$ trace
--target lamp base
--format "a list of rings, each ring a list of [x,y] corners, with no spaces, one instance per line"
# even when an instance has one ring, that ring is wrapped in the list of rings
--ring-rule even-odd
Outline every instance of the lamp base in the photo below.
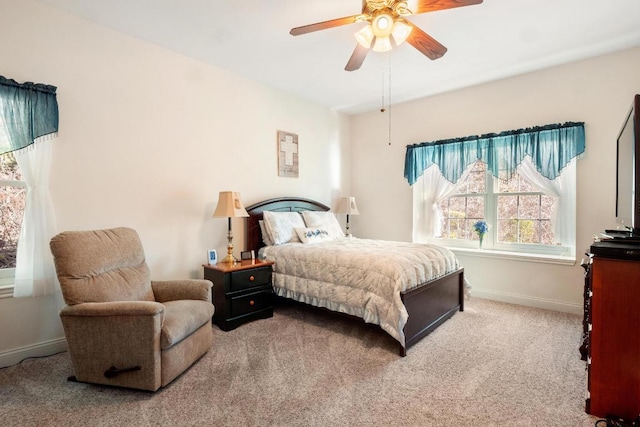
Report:
[[[231,264],[235,264],[238,260],[234,257],[233,252],[233,236],[231,226],[231,218],[229,218],[229,223],[228,236],[227,256],[223,259],[222,258],[221,262]]]
[[[219,262],[223,263],[234,264],[239,261],[232,255],[227,255],[227,256]]]

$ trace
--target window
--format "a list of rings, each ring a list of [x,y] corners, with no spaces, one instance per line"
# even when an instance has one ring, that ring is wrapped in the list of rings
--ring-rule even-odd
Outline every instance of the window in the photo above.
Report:
[[[477,248],[479,239],[472,226],[481,219],[492,226],[484,236],[483,247],[496,250],[492,256],[505,256],[519,258],[528,256],[549,262],[570,263],[576,260],[576,162],[585,150],[585,134],[584,123],[567,122],[501,132],[497,134],[473,135],[465,137],[408,145],[405,159],[405,177],[413,189],[413,242],[434,242],[448,246]],[[511,256],[505,252],[517,252]]]
[[[488,171],[485,163],[479,160],[473,166],[471,171],[453,194],[437,203],[441,213],[441,236],[434,236],[447,246],[468,247],[477,247],[479,238],[473,226],[478,220],[485,220],[491,227],[484,237],[483,248],[514,252],[526,252],[542,254],[561,255],[571,252],[570,248],[561,245],[555,236],[552,225],[554,198],[547,195],[517,172],[508,180],[506,174],[500,171],[500,178],[496,178]]]
[[[55,224],[48,186],[48,180],[53,140],[57,137],[59,117],[55,86],[28,82],[22,84],[0,75],[0,205],[0,237],[2,244],[0,251],[5,259],[0,268],[0,297],[30,297],[51,295],[56,292],[55,270],[48,246],[48,241],[55,233]]]
[[[2,289],[12,286],[16,263],[17,246],[24,214],[26,198],[26,187],[19,170],[17,162],[11,153],[0,154],[0,294]],[[0,126],[0,133],[4,132]]]

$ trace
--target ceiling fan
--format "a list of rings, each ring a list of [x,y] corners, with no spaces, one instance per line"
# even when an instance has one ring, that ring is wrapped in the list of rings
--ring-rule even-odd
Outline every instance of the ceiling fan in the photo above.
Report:
[[[294,36],[345,25],[361,22],[367,22],[366,26],[355,34],[358,43],[344,70],[351,71],[359,69],[370,50],[379,51],[387,51],[400,44],[405,40],[430,59],[434,60],[443,56],[448,49],[405,18],[412,15],[458,7],[480,4],[484,0],[418,0],[412,1],[388,0],[363,0],[361,14],[311,24],[291,29],[290,34]],[[416,3],[411,8],[408,3]]]

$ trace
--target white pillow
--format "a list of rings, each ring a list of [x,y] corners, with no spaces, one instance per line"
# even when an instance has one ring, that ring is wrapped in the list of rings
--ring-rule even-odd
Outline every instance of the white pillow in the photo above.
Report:
[[[280,212],[264,211],[263,216],[264,222],[267,230],[270,235],[274,245],[282,244],[290,242],[301,242],[294,228],[305,228],[304,222],[301,216],[298,212]]]
[[[332,238],[344,237],[345,236],[333,212],[327,211],[303,211],[302,214],[306,227],[319,228],[326,230]]]
[[[263,243],[268,246],[270,246],[274,244],[272,239],[264,223],[264,220],[259,220],[259,224],[261,232],[262,238]]]
[[[302,243],[314,243],[331,240],[333,239],[326,230],[319,228],[295,228],[295,230]]]

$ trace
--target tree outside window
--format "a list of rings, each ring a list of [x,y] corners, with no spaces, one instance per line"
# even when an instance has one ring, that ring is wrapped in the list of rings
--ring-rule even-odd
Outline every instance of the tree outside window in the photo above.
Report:
[[[6,153],[0,156],[0,269],[11,269],[16,267],[16,258],[17,246],[24,214],[26,198],[26,187],[15,159],[11,153]]]

